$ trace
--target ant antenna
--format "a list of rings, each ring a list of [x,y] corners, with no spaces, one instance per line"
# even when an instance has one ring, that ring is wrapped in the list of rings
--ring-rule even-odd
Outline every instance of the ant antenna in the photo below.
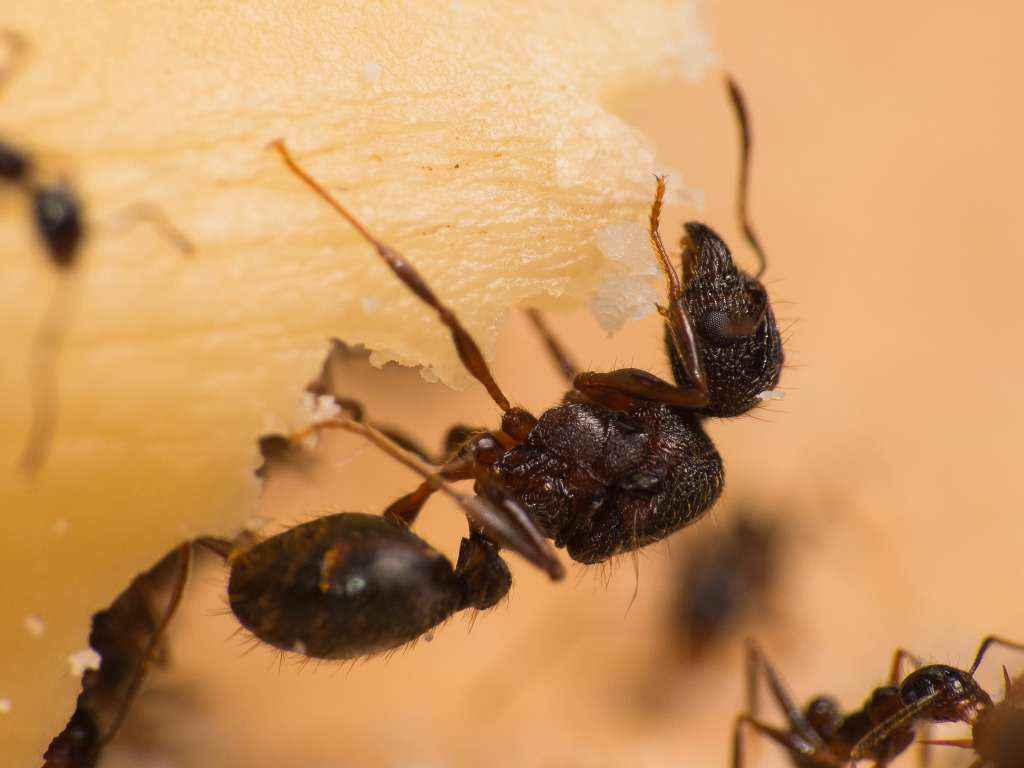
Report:
[[[378,239],[320,183],[301,167],[291,154],[282,139],[276,139],[267,146],[277,151],[288,168],[293,173],[345,219],[365,241],[374,247],[380,257],[398,278],[423,302],[436,311],[442,323],[449,328],[458,356],[465,367],[486,389],[494,402],[506,413],[512,410],[510,402],[494,379],[477,344],[449,307],[443,305],[414,267],[397,251]]]
[[[746,238],[758,258],[759,268],[754,277],[758,280],[766,269],[766,256],[758,238],[750,223],[748,211],[749,174],[752,150],[752,138],[747,110],[743,93],[734,79],[727,74],[726,79],[729,94],[740,130],[741,146],[741,157],[738,181],[736,208],[738,218]]]

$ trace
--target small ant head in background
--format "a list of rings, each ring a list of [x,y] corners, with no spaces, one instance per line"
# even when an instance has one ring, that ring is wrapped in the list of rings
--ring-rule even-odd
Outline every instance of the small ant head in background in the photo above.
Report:
[[[784,359],[782,340],[765,289],[759,280],[746,274],[735,265],[729,249],[718,235],[703,223],[690,222],[685,225],[686,235],[683,240],[683,267],[685,300],[696,331],[702,342],[703,361],[709,381],[710,404],[702,411],[710,416],[727,417],[743,414],[761,402],[758,395],[777,386]],[[674,377],[681,384],[686,381],[686,373],[666,332],[666,340]]]
[[[978,684],[971,673],[945,665],[928,665],[908,675],[900,686],[900,697],[904,707],[912,707],[920,702],[931,701],[928,705],[929,719],[935,722],[962,722],[973,723],[981,712],[992,708],[992,699]]]
[[[44,186],[36,188],[33,193],[33,211],[38,230],[56,266],[66,268],[73,266],[83,234],[83,227],[80,203],[71,187],[65,183],[52,186]]]

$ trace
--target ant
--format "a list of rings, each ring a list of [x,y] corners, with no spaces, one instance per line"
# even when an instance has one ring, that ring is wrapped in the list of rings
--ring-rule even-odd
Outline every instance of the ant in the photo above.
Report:
[[[1024,674],[1012,680],[1003,666],[1004,698],[996,704],[973,677],[987,652],[995,644],[1016,651],[1024,651],[1024,644],[1009,641],[1000,637],[990,636],[982,640],[970,669],[962,670],[948,665],[936,664],[921,667],[905,678],[899,687],[899,708],[865,735],[850,751],[851,762],[871,756],[878,744],[883,744],[892,738],[891,734],[910,728],[918,721],[929,723],[964,723],[972,726],[972,738],[960,740],[926,740],[926,744],[960,747],[974,750],[977,758],[970,768],[1022,768],[1024,764]]]
[[[0,182],[20,192],[30,203],[34,227],[50,264],[62,278],[68,278],[79,264],[82,247],[88,233],[82,199],[68,180],[49,181],[44,179],[35,158],[28,151],[0,139]],[[20,460],[20,467],[26,475],[34,475],[45,463],[56,425],[56,395],[55,368],[67,321],[66,303],[71,297],[59,290],[53,298],[37,332],[34,348],[31,425]],[[189,255],[195,250],[187,238],[171,224],[159,209],[148,203],[138,203],[125,209],[120,216],[123,224],[147,220],[182,253]],[[28,53],[28,43],[21,35],[11,30],[0,30],[0,41],[5,42],[8,50],[8,62],[0,70],[0,88],[7,83]]]
[[[748,239],[760,258],[761,270],[752,278],[736,267],[722,239],[701,223],[687,223],[683,257],[684,286],[666,253],[657,228],[666,181],[659,176],[650,218],[650,237],[669,285],[669,304],[662,308],[676,384],[636,369],[578,373],[562,353],[573,386],[562,404],[537,417],[511,404],[493,378],[476,342],[404,257],[377,239],[294,161],[281,140],[272,143],[290,169],[348,219],[406,285],[437,314],[450,331],[461,361],[504,412],[500,429],[492,431],[456,426],[449,434],[443,463],[429,466],[367,420],[360,403],[330,395],[336,414],[291,435],[267,435],[260,439],[262,477],[276,463],[293,459],[306,440],[332,428],[358,434],[422,477],[420,487],[392,503],[381,516],[344,512],[316,519],[259,542],[201,538],[181,545],[176,595],[133,659],[136,682],[107,704],[114,726],[85,739],[94,756],[111,737],[126,713],[184,589],[191,548],[198,544],[219,554],[229,566],[228,602],[239,623],[259,640],[283,651],[314,658],[346,660],[390,650],[415,640],[463,608],[489,609],[508,593],[512,578],[499,548],[513,549],[557,581],[565,571],[546,539],[552,539],[578,561],[592,564],[656,541],[701,517],[718,497],[723,483],[722,462],[700,424],[705,417],[743,414],[759,402],[758,396],[777,384],[783,360],[782,344],[766,292],[759,281],[765,258],[745,218],[749,133],[741,94],[731,79],[728,88],[742,128],[743,152],[738,210]],[[440,490],[459,504],[470,523],[455,566],[410,529],[427,500]],[[476,496],[461,494],[450,483],[474,479]],[[90,762],[53,763],[51,768],[89,768]],[[316,395],[330,394],[322,378],[308,388]],[[548,345],[562,349],[549,333]]]
[[[1009,751],[1015,734],[1012,726],[1024,720],[1020,707],[1021,695],[1019,681],[1016,687],[1007,679],[1006,701],[995,706],[973,677],[987,650],[995,644],[1022,651],[1024,646],[993,636],[983,639],[969,672],[944,665],[925,665],[905,649],[895,651],[886,685],[876,688],[860,709],[843,715],[836,700],[826,694],[813,698],[802,711],[796,706],[775,670],[753,641],[747,645],[747,711],[736,719],[733,737],[732,768],[743,768],[743,726],[748,726],[785,748],[797,768],[841,768],[863,759],[871,759],[876,766],[885,766],[905,751],[914,741],[918,722],[968,722],[975,727],[974,740],[952,744],[974,748],[983,756],[972,768],[990,764],[999,768],[1020,768],[1023,753]],[[786,717],[790,730],[782,730],[757,719],[759,675],[764,675],[775,700]],[[902,667],[908,660],[916,669],[903,678]],[[924,740],[923,744],[947,744],[951,742]]]
[[[763,393],[777,386],[784,358],[781,337],[764,287],[759,280],[765,266],[765,256],[746,216],[750,138],[746,109],[738,86],[729,78],[728,89],[741,130],[742,154],[737,210],[747,238],[760,260],[760,270],[752,277],[737,267],[723,240],[703,223],[688,222],[682,242],[682,280],[667,254],[658,229],[666,180],[659,175],[649,221],[649,238],[668,284],[668,304],[657,308],[665,321],[665,336],[675,383],[636,368],[605,372],[578,371],[536,314],[530,315],[571,386],[561,403],[537,417],[512,403],[494,379],[477,343],[404,255],[377,238],[320,183],[301,167],[280,138],[271,143],[291,172],[347,220],[392,271],[448,327],[461,362],[504,413],[499,430],[475,432],[438,470],[447,481],[474,480],[477,494],[503,506],[512,498],[522,507],[529,524],[580,563],[594,564],[658,541],[701,518],[719,497],[724,483],[723,462],[702,426],[704,418],[742,415],[757,406]],[[435,489],[427,482],[388,506],[383,516],[396,525],[410,527]],[[284,440],[292,444],[310,434],[337,426],[330,418]]]
[[[746,618],[761,612],[778,577],[785,533],[781,526],[741,507],[732,516],[731,525],[704,537],[694,543],[679,570],[671,605],[670,626],[680,650],[692,660],[701,658]]]

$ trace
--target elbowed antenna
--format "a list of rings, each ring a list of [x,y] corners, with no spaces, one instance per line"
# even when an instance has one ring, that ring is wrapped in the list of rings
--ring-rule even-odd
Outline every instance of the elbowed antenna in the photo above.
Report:
[[[766,255],[750,222],[748,212],[749,174],[752,151],[752,139],[748,115],[743,94],[737,83],[731,76],[727,74],[726,81],[728,90],[740,130],[741,150],[736,206],[737,216],[746,239],[754,251],[759,261],[759,268],[754,277],[759,279],[766,269]]]

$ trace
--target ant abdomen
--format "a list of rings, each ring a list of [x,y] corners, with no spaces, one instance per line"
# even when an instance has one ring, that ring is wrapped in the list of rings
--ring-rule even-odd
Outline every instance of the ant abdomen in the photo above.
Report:
[[[340,513],[304,523],[232,556],[228,590],[230,606],[240,623],[260,640],[283,650],[321,659],[352,659],[396,648],[419,637],[462,608],[488,608],[506,595],[511,582],[507,568],[491,544],[474,538],[463,540],[458,569],[441,553],[407,529],[378,516],[358,513]]]

